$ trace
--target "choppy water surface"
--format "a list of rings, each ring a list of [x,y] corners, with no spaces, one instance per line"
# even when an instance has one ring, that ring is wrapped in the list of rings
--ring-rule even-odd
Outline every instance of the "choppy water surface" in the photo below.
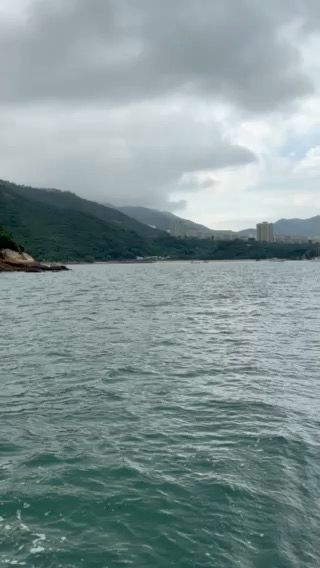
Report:
[[[320,263],[297,262],[263,263],[171,263],[150,265],[103,265],[75,267],[66,274],[0,274],[0,566],[53,567],[220,568],[319,568],[320,558]]]

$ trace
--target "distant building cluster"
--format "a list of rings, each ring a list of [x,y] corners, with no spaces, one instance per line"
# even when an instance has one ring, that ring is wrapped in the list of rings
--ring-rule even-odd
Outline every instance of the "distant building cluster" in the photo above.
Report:
[[[275,242],[292,244],[295,243],[301,244],[308,243],[320,243],[320,237],[313,237],[289,235],[274,235],[273,224],[268,222],[263,222],[256,225],[256,240],[262,242]]]
[[[234,240],[235,238],[235,233],[232,231],[226,231],[220,230],[222,231],[214,231],[214,232],[213,236],[215,240],[230,241]]]
[[[263,223],[258,223],[256,226],[257,241],[264,242],[274,242],[273,224],[268,222],[261,222]]]

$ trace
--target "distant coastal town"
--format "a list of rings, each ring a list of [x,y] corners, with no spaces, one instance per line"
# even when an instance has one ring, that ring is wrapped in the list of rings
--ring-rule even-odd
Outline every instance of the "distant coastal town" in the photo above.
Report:
[[[256,224],[256,230],[248,230],[244,235],[238,234],[236,238],[246,241],[257,241],[263,243],[271,243],[304,244],[320,244],[320,236],[312,236],[287,234],[289,235],[275,233],[273,223],[266,221]],[[235,240],[235,234],[230,231],[225,232],[221,231],[221,234],[215,235],[215,239],[220,240]]]
[[[256,224],[256,240],[260,242],[265,242],[296,243],[306,243],[315,244],[320,243],[320,236],[309,237],[305,236],[291,235],[278,235],[274,233],[273,223],[265,222]]]

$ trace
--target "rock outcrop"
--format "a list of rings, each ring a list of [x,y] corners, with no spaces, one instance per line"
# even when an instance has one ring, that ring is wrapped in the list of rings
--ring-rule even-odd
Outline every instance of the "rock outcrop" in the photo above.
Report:
[[[27,272],[34,272],[57,271],[68,270],[68,268],[61,264],[55,264],[39,263],[32,257],[26,253],[13,250],[5,248],[6,249],[0,249],[0,272],[12,272],[16,271]]]

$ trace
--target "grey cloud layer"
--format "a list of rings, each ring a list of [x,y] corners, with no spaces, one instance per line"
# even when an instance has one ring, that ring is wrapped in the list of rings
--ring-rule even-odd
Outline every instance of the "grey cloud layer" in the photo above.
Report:
[[[246,165],[257,159],[253,152],[235,143],[226,135],[225,126],[209,117],[199,122],[198,105],[214,110],[216,104],[225,105],[237,116],[237,112],[262,113],[290,107],[290,103],[313,92],[313,86],[301,63],[300,53],[288,31],[293,23],[299,38],[318,29],[320,20],[320,4],[315,0],[212,0],[76,0],[31,0],[27,18],[0,19],[0,176],[23,182],[65,188],[102,200],[165,207],[174,199],[187,198],[188,192],[212,187],[210,170]],[[19,4],[20,0],[1,0],[5,2]]]
[[[15,109],[0,115],[0,160],[12,178],[19,161],[19,182],[34,179],[35,171],[40,184],[68,188],[85,195],[91,192],[91,196],[101,200],[105,199],[119,203],[131,203],[162,207],[168,204],[171,195],[178,189],[183,173],[243,165],[255,160],[254,154],[245,148],[223,139],[215,122],[207,121],[206,126],[190,118],[189,107],[182,110],[165,110],[152,106],[135,108],[135,113],[124,110],[115,110],[78,113],[57,112],[51,117],[39,116],[36,111],[29,111],[27,118],[19,114],[14,122]],[[203,183],[194,181],[182,187],[186,192],[203,188]],[[30,130],[32,134],[32,142],[30,145]]]
[[[27,23],[0,29],[0,68],[2,78],[0,100],[9,101],[38,100],[79,101],[94,100],[111,104],[125,103],[176,93],[219,98],[252,110],[269,110],[310,92],[312,88],[309,78],[302,72],[298,51],[279,34],[283,26],[302,16],[306,22],[314,21],[314,16],[320,12],[316,2],[308,0],[302,4],[299,0],[273,0],[267,3],[249,0],[160,0],[76,0],[46,2],[39,0],[33,2]]]

